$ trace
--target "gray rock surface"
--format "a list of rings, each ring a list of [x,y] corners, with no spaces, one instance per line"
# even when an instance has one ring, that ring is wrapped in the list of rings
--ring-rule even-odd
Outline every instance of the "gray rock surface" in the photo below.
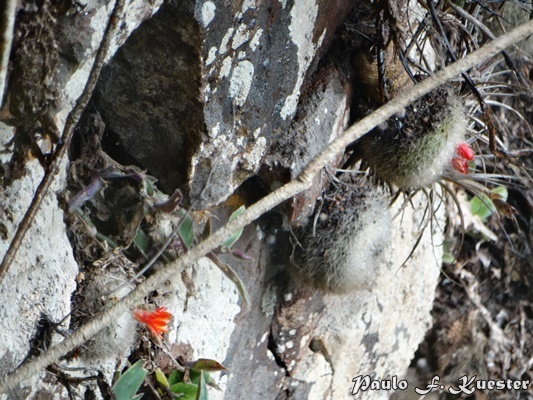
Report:
[[[274,136],[284,135],[296,111],[304,80],[313,70],[348,10],[349,2],[340,0],[334,2],[301,0],[291,4],[274,0],[258,5],[252,1],[237,1],[229,8],[221,1],[188,1],[166,4],[155,17],[142,26],[127,42],[103,73],[96,98],[97,107],[102,114],[111,134],[116,136],[121,148],[158,178],[163,188],[169,193],[186,182],[195,208],[201,209],[223,201],[245,180],[257,172]]]

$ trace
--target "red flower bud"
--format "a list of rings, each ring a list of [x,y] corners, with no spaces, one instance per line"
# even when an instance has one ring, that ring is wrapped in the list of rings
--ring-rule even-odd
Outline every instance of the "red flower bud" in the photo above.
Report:
[[[470,161],[474,159],[474,153],[470,146],[467,143],[463,142],[458,145],[457,150],[457,154],[464,159],[465,159]]]
[[[463,158],[453,158],[452,161],[452,165],[454,169],[463,174],[468,174],[468,161]]]

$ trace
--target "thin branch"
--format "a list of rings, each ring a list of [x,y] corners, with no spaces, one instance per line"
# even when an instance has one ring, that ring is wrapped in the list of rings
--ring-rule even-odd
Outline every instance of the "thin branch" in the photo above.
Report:
[[[87,323],[61,342],[7,376],[0,383],[0,393],[14,389],[29,378],[73,349],[79,346],[136,304],[152,291],[162,286],[164,282],[175,276],[186,266],[197,261],[203,256],[217,247],[236,231],[259,217],[277,205],[310,187],[314,175],[330,160],[358,137],[381,123],[394,114],[400,112],[412,102],[458,75],[498,53],[507,47],[533,34],[533,20],[532,20],[470,54],[463,59],[447,67],[430,78],[404,92],[402,96],[391,101],[348,129],[311,162],[297,178],[267,196],[250,207],[242,214],[218,230],[179,259],[167,265],[153,275],[122,299]]]
[[[7,72],[13,37],[14,22],[15,20],[16,0],[5,0],[0,11],[0,58],[0,109],[3,103],[4,93],[6,84]]]
[[[37,213],[55,177],[59,171],[61,163],[66,154],[73,136],[74,130],[94,90],[99,75],[109,50],[111,42],[115,36],[119,22],[123,13],[125,0],[117,0],[105,32],[85,87],[72,110],[68,115],[60,142],[59,142],[43,178],[37,189],[30,205],[19,225],[0,266],[0,284],[8,271],[17,254],[19,248]]]

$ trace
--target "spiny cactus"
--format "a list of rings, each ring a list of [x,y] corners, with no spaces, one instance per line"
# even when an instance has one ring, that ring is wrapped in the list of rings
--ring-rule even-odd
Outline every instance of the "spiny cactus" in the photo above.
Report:
[[[329,191],[324,193],[322,207],[317,211],[315,224],[311,223],[301,234],[301,247],[297,252],[296,264],[300,277],[318,288],[337,293],[343,293],[372,286],[382,261],[382,254],[390,242],[391,220],[385,195],[381,189],[358,188],[354,185],[343,183],[338,186],[331,186]],[[352,177],[348,178],[354,182]]]
[[[351,166],[361,158],[363,169],[369,168],[378,181],[405,191],[412,189],[417,189],[428,186],[440,179],[445,171],[451,168],[456,149],[464,139],[466,128],[466,118],[463,113],[461,100],[453,94],[449,85],[437,89],[407,107],[404,114],[390,119],[387,123],[365,135],[352,144],[350,148],[353,152],[345,167]]]

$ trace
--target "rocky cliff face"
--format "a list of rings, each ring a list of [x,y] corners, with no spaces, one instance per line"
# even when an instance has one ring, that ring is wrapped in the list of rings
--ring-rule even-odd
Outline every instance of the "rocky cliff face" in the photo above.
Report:
[[[157,178],[161,189],[169,194],[180,187],[192,209],[225,214],[234,206],[228,198],[237,190],[244,204],[296,177],[304,165],[348,125],[355,83],[346,71],[350,63],[339,56],[339,44],[334,35],[352,9],[349,1],[296,0],[292,1],[185,1],[127,3],[126,17],[113,47],[116,51],[101,74],[90,108],[99,114],[105,127],[102,149],[123,164],[135,164]],[[157,294],[174,315],[174,323],[167,337],[173,357],[183,360],[214,358],[230,369],[213,377],[222,391],[210,390],[211,399],[337,399],[352,398],[352,377],[371,375],[377,379],[403,375],[430,322],[430,311],[439,272],[441,250],[431,244],[443,242],[437,223],[425,232],[416,251],[404,267],[424,217],[425,196],[416,197],[391,224],[389,241],[379,264],[373,266],[371,283],[359,290],[340,295],[319,291],[292,273],[289,223],[303,225],[311,214],[327,179],[326,172],[316,178],[313,188],[246,228],[237,246],[253,258],[252,262],[228,260],[250,293],[250,310],[245,309],[233,283],[208,259],[202,259],[188,271],[188,280],[178,276]],[[61,132],[65,118],[82,89],[111,8],[106,2],[77,3],[71,7],[45,10],[27,1],[17,13],[51,15],[55,24],[49,35],[55,58],[48,92],[34,91],[38,101],[30,104],[24,96],[35,74],[27,73],[40,58],[17,58],[24,50],[42,52],[38,46],[27,46],[28,37],[18,37],[12,58],[14,71],[8,87],[9,112],[2,130],[2,144],[15,140],[3,158],[4,190],[0,196],[1,254],[5,251],[44,171],[37,158],[27,159],[26,139],[43,147],[42,123],[28,123],[23,117],[47,114]],[[30,231],[10,272],[0,284],[0,373],[11,372],[29,355],[43,315],[57,322],[70,312],[70,298],[85,271],[82,259],[74,259],[64,220],[66,205],[57,198],[66,185],[66,164]],[[2,398],[36,399],[52,395],[67,400],[67,390],[45,371],[18,391]],[[123,366],[127,353],[121,352],[119,360],[114,353],[85,365],[83,357],[70,365],[88,366],[105,372],[108,380],[116,366]],[[357,394],[355,398],[387,398],[388,391]],[[36,32],[37,26],[23,26],[17,18],[16,32]],[[435,216],[442,222],[442,206]],[[52,343],[62,339],[54,333]]]
[[[177,186],[184,185],[196,201],[195,208],[205,208],[223,201],[246,179],[256,174],[275,137],[282,136],[289,128],[307,77],[311,75],[349,9],[349,2],[296,2],[292,5],[276,1],[258,4],[254,2],[234,2],[229,7],[219,2],[180,1],[163,6],[158,14],[133,34],[103,72],[96,95],[96,103],[112,133],[120,143],[120,147],[157,177],[164,189],[171,193]]]

